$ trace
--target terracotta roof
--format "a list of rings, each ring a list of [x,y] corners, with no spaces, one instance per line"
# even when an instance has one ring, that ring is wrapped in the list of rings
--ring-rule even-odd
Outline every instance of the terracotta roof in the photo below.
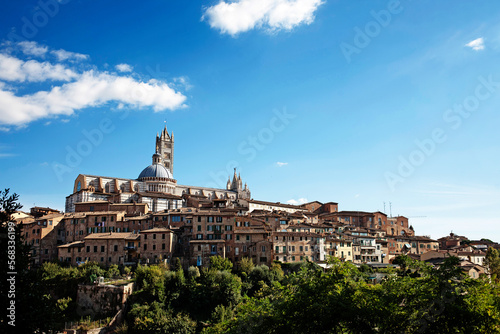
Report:
[[[263,205],[272,206],[276,206],[280,207],[291,208],[299,210],[305,210],[305,209],[301,207],[296,205],[286,204],[278,202],[271,202],[256,200],[248,200],[249,203],[259,204]]]
[[[107,233],[92,233],[88,235],[83,239],[86,240],[93,240],[100,239],[98,240],[115,239],[135,239],[139,238],[139,235],[137,234],[132,233],[128,232],[109,232]]]
[[[58,248],[67,248],[80,247],[84,247],[84,242],[82,241],[76,241],[74,242],[58,246]]]
[[[159,227],[154,228],[145,230],[141,230],[140,233],[157,233],[168,232],[172,232],[173,234],[173,231],[167,228]]]

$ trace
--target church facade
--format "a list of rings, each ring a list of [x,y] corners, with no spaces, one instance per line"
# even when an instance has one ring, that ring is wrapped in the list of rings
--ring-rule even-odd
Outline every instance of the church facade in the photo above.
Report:
[[[76,203],[99,201],[106,201],[112,203],[148,203],[149,210],[155,212],[185,207],[189,197],[194,197],[211,201],[216,200],[224,200],[228,203],[235,203],[238,199],[247,200],[251,199],[251,192],[245,183],[244,187],[240,176],[234,171],[233,179],[228,179],[226,189],[211,188],[178,184],[173,175],[174,159],[174,133],[169,134],[166,125],[162,132],[156,136],[155,152],[152,157],[152,164],[143,169],[136,179],[129,179],[82,174],[78,175],[74,183],[73,193],[66,197],[65,212],[74,212]]]

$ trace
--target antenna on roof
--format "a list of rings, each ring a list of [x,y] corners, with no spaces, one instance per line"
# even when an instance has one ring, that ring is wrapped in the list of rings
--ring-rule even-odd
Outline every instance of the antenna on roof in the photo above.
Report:
[[[386,211],[386,203],[384,200],[383,204],[384,208],[383,212],[384,212],[385,215]]]
[[[389,202],[390,208],[390,216],[392,219],[392,202]]]

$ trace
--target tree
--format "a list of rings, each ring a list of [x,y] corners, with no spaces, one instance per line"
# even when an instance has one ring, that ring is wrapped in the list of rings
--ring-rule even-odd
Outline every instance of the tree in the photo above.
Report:
[[[239,270],[241,273],[245,273],[247,275],[251,272],[254,267],[254,264],[251,258],[243,257],[239,263]]]
[[[106,277],[109,278],[114,278],[120,276],[120,272],[119,268],[117,264],[113,264],[112,263],[106,272]]]
[[[492,280],[498,283],[500,279],[500,258],[498,250],[492,247],[489,247],[486,253],[485,257],[484,264],[487,268]]]
[[[167,308],[161,303],[155,301],[149,305],[148,304],[140,305],[136,304],[132,306],[132,310],[128,313],[129,333],[134,334],[165,333],[163,334],[188,334],[195,333],[196,327],[196,322],[191,319],[187,315],[180,313],[175,314],[172,310]]]
[[[4,310],[0,324],[0,333],[31,333],[37,331],[49,331],[57,328],[61,315],[57,308],[57,302],[47,294],[37,270],[30,270],[30,260],[31,247],[25,243],[21,231],[21,227],[17,226],[12,216],[14,212],[22,208],[18,201],[19,195],[11,194],[9,188],[0,192],[0,272],[0,307]],[[64,309],[64,303],[60,302],[59,310]]]
[[[217,255],[218,256],[214,256],[210,257],[210,268],[213,269],[223,271],[231,271],[233,264],[230,260]]]

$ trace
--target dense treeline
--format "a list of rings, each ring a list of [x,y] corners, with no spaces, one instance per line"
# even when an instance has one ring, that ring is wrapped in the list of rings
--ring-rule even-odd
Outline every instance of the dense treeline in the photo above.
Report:
[[[399,260],[402,269],[390,275],[380,284],[369,284],[368,275],[349,263],[342,263],[332,259],[330,269],[324,270],[312,263],[303,263],[285,276],[277,263],[271,268],[264,266],[254,266],[246,258],[236,270],[231,270],[231,262],[220,258],[213,258],[210,268],[201,269],[192,267],[185,273],[180,267],[171,271],[160,266],[140,267],[136,270],[137,291],[131,301],[132,305],[127,320],[129,333],[288,333],[491,333],[500,332],[500,298],[498,286],[484,278],[474,280],[464,276],[459,266],[457,258],[449,258],[437,269],[423,263],[402,256]]]

